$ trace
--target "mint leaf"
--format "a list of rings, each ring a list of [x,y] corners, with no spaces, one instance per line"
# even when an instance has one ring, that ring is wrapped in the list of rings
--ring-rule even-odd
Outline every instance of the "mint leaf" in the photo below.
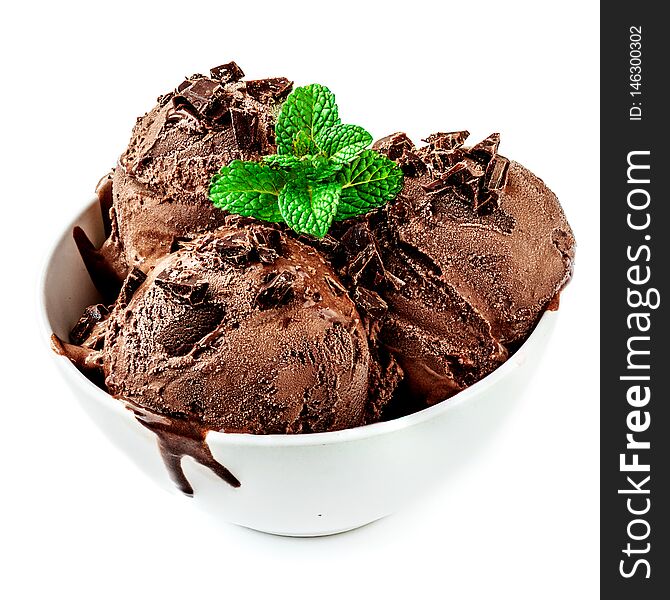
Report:
[[[396,163],[372,150],[365,150],[349,164],[345,165],[339,173],[337,178],[342,187],[342,191],[337,210],[335,220],[342,220],[366,213],[382,205],[396,196],[402,188],[403,182],[403,172]]]
[[[373,140],[371,135],[364,129],[356,125],[342,124],[338,124],[334,126],[323,130],[317,135],[315,140],[317,147],[323,152],[332,160],[337,163],[343,164],[349,162],[371,144]]]
[[[342,169],[343,165],[335,163],[320,155],[308,155],[302,163],[302,175],[310,182],[318,182],[330,179],[339,171]]]
[[[278,199],[280,191],[285,185],[287,176],[283,171],[259,163],[234,160],[229,165],[222,167],[219,173],[213,176],[210,187],[210,199],[216,207],[233,213],[273,222],[282,222],[282,215],[278,206]]]
[[[309,149],[303,154],[316,154],[315,139],[322,130],[333,126],[339,123],[338,111],[333,94],[326,87],[319,84],[311,84],[307,86],[297,88],[289,95],[283,105],[275,127],[278,150],[278,154],[292,154],[294,150],[294,143],[300,131],[305,131],[306,138],[309,142]]]
[[[289,169],[294,167],[302,162],[300,158],[295,156],[289,155],[278,155],[274,154],[276,155],[271,155],[262,157],[263,162],[269,165],[276,167],[288,168]]]
[[[276,222],[284,221],[297,232],[323,238],[334,220],[342,220],[369,212],[395,197],[402,187],[403,175],[398,165],[374,151],[365,149],[372,143],[372,135],[357,125],[341,124],[333,94],[323,85],[312,84],[295,89],[285,101],[275,127],[277,154],[261,158],[258,163],[235,160],[211,179],[210,198],[214,205],[230,212]]]
[[[292,148],[293,154],[297,157],[303,157],[306,155],[312,154],[317,150],[313,140],[308,133],[307,130],[299,130],[293,141]]]
[[[327,233],[336,213],[342,187],[337,183],[311,183],[304,179],[298,179],[287,183],[279,195],[279,208],[286,223],[295,231],[299,233],[309,234],[318,238],[323,238]]]

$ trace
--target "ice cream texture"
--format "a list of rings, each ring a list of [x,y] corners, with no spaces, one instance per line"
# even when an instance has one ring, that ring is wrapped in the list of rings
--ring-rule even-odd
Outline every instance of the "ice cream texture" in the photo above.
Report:
[[[80,229],[74,237],[104,302],[87,309],[68,341],[54,340],[57,347],[109,393],[150,414],[215,430],[263,434],[332,431],[403,415],[444,400],[487,375],[505,361],[528,336],[544,311],[558,306],[558,296],[572,275],[575,240],[557,198],[536,175],[499,154],[497,133],[473,146],[467,145],[468,132],[435,133],[419,148],[401,132],[378,140],[372,148],[398,163],[404,171],[404,187],[396,199],[364,216],[336,223],[323,240],[298,235],[283,224],[271,224],[229,215],[213,207],[206,195],[211,177],[218,168],[234,159],[254,160],[275,152],[273,123],[292,85],[285,77],[245,82],[235,62],[213,69],[209,77],[195,75],[164,96],[152,110],[137,121],[128,147],[114,170],[98,187],[108,240],[97,250]]]

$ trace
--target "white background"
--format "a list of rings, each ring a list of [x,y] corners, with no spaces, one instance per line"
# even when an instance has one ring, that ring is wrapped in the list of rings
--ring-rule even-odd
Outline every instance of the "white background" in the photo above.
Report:
[[[597,598],[598,558],[598,176],[598,3],[594,1],[534,2],[316,2],[239,2],[24,2],[5,5],[0,25],[1,95],[1,239],[6,255],[2,262],[0,443],[2,452],[0,528],[0,596],[4,598],[348,598],[585,599]],[[363,125],[377,137],[401,129],[417,140],[433,131],[470,130],[475,141],[496,130],[502,133],[501,152],[533,169],[558,194],[578,240],[576,275],[562,298],[559,325],[542,366],[517,410],[479,461],[415,507],[357,531],[329,538],[305,540],[273,537],[210,521],[182,500],[156,489],[89,424],[59,378],[36,326],[35,283],[46,248],[88,199],[96,183],[125,147],[135,118],[187,75],[235,59],[250,78],[284,75],[301,84],[318,81],[332,88],[346,121]]]

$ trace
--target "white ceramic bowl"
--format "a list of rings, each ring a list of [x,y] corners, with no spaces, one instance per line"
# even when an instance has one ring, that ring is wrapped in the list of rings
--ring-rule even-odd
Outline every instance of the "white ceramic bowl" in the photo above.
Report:
[[[557,312],[547,312],[519,351],[493,373],[446,401],[400,419],[336,432],[294,435],[260,435],[208,432],[206,440],[214,457],[231,471],[242,484],[236,489],[190,458],[183,459],[184,472],[194,489],[193,503],[227,521],[269,533],[296,536],[326,535],[359,527],[392,513],[424,494],[469,462],[472,456],[487,443],[511,409],[529,379],[555,324]],[[60,237],[49,256],[42,278],[44,337],[54,332],[64,339],[87,305],[96,302],[98,298],[71,237],[72,226],[79,225],[99,244],[102,240],[102,224],[97,202],[93,202]],[[154,434],[139,423],[122,402],[105,393],[88,380],[65,357],[52,354],[77,400],[99,428],[155,482],[172,493],[178,493],[161,459]]]

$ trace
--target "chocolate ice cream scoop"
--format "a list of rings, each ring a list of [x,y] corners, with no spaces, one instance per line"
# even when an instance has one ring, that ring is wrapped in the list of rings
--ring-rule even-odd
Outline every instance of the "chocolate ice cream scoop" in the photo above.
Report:
[[[376,142],[375,147],[402,165],[405,175],[404,189],[393,202],[361,221],[339,230],[340,272],[346,284],[372,288],[388,307],[381,320],[379,340],[396,355],[405,373],[404,389],[415,409],[445,399],[494,370],[527,337],[544,310],[557,304],[559,292],[571,277],[574,254],[574,237],[556,197],[530,170],[497,154],[499,139],[497,133],[471,148],[463,146],[468,132],[429,135],[426,146],[417,149],[404,134],[395,134]]]
[[[234,62],[211,69],[211,76],[195,75],[182,82],[174,91],[160,97],[156,106],[136,122],[127,150],[121,155],[116,168],[100,189],[101,196],[108,196],[103,203],[103,212],[108,212],[108,239],[99,252],[121,279],[132,266],[153,262],[168,253],[175,239],[213,229],[222,224],[225,215],[214,207],[207,197],[211,177],[220,167],[234,159],[256,159],[262,155],[275,153],[274,124],[279,105],[291,90],[292,83],[283,77],[242,82],[243,72]]]
[[[228,225],[197,238],[158,262],[152,272],[127,303],[120,299],[109,318],[103,356],[106,387],[110,393],[155,413],[199,423],[207,429],[264,434],[314,432],[340,429],[364,424],[368,402],[368,386],[371,358],[360,316],[349,297],[332,286],[337,277],[315,250],[288,237],[273,227],[247,222],[243,228]]]

